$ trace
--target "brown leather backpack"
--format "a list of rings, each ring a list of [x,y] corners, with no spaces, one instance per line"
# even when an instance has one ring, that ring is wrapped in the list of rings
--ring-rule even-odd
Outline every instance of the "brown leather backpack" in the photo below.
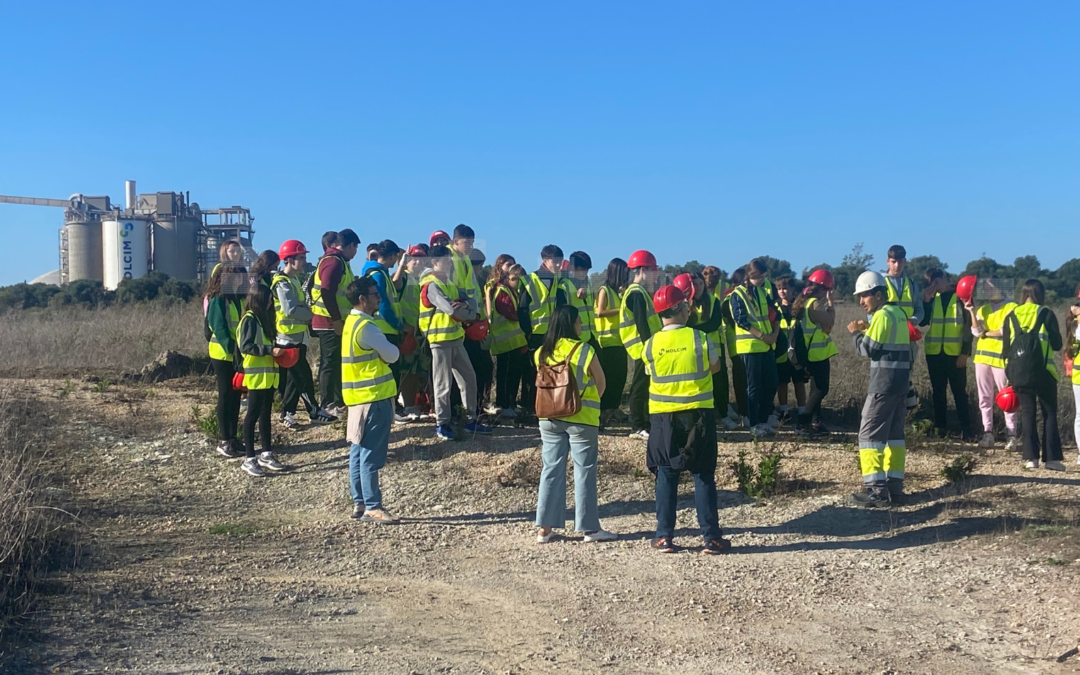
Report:
[[[554,419],[570,417],[580,412],[583,407],[572,364],[573,355],[582,347],[580,341],[569,353],[564,361],[555,365],[538,364],[536,380],[536,399],[535,406],[537,418]]]

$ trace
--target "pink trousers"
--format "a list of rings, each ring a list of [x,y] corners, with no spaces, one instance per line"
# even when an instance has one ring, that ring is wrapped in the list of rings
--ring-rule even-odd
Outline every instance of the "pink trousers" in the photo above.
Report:
[[[975,365],[979,404],[984,432],[993,432],[993,416],[995,405],[995,396],[997,391],[1008,385],[1004,369],[990,366],[986,364],[979,363]],[[1005,414],[1005,420],[1008,434],[1011,438],[1017,435],[1017,413]]]

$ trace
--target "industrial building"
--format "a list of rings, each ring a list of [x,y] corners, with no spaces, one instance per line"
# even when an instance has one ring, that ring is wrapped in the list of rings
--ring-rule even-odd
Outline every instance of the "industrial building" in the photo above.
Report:
[[[0,202],[64,208],[64,221],[59,238],[59,282],[66,283],[84,279],[101,281],[106,289],[114,290],[123,279],[142,277],[150,271],[159,271],[177,279],[204,282],[218,260],[218,250],[222,242],[230,239],[238,241],[248,254],[252,256],[253,218],[248,209],[238,206],[204,210],[190,200],[190,193],[164,192],[136,194],[135,181],[125,181],[125,208],[114,207],[110,197],[74,194],[67,200],[31,198],[0,195]]]

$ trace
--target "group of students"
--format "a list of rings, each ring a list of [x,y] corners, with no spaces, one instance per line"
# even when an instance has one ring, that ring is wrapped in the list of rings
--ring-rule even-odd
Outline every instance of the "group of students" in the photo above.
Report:
[[[257,477],[283,468],[269,447],[273,389],[283,387],[281,423],[294,428],[301,400],[312,423],[327,423],[347,414],[354,517],[371,522],[397,522],[383,505],[378,483],[393,425],[431,419],[439,439],[455,439],[454,402],[461,406],[465,434],[490,434],[480,412],[506,418],[536,415],[537,370],[562,365],[575,375],[577,408],[565,417],[539,419],[543,465],[537,508],[537,542],[547,543],[564,523],[566,461],[575,465],[576,527],[591,542],[616,538],[600,526],[596,498],[598,438],[601,429],[625,418],[620,408],[627,380],[631,436],[647,441],[647,466],[655,473],[658,525],[654,548],[672,551],[678,477],[684,469],[692,474],[705,553],[728,550],[716,513],[717,428],[747,427],[754,438],[771,437],[786,418],[805,437],[826,433],[820,409],[829,389],[831,358],[838,353],[834,340],[833,276],[825,269],[813,272],[800,290],[791,278],[770,279],[765,259],[756,258],[724,280],[716,267],[679,275],[664,287],[655,257],[643,249],[609,262],[603,284],[594,290],[588,281],[592,263],[588,253],[544,246],[539,267],[530,273],[510,255],[499,255],[482,285],[474,271],[486,262],[470,227],[463,225],[404,250],[389,239],[369,246],[359,277],[352,270],[361,240],[352,230],[325,233],[316,271],[301,285],[308,251],[296,239],[261,254],[249,270],[242,267],[240,245],[227,241],[207,288],[206,331],[218,385],[219,452],[228,457],[244,454],[243,470]],[[927,272],[924,290],[903,274],[907,253],[898,245],[889,249],[887,274],[863,273],[855,293],[869,320],[849,323],[856,351],[872,363],[858,440],[865,489],[852,496],[857,505],[882,508],[902,499],[905,461],[904,420],[915,399],[910,379],[919,325],[926,326],[926,358],[934,392],[935,429],[944,434],[945,387],[951,385],[962,425],[967,431],[965,363],[974,350],[984,427],[983,446],[993,445],[993,395],[1006,384],[1002,373],[1011,333],[1038,326],[1048,354],[1062,347],[1053,313],[1043,309],[1041,283],[1025,283],[1020,306],[1001,296],[976,309],[969,300],[962,303],[939,269]],[[1030,468],[1039,466],[1035,406],[1044,410],[1042,462],[1050,469],[1063,469],[1056,427],[1056,388],[1048,385],[1019,392],[1024,418],[1024,454]],[[242,445],[237,441],[238,371],[249,396]],[[306,356],[309,335],[319,342],[318,397]],[[1016,416],[1006,416],[1010,447],[1016,446]],[[1047,360],[1047,377],[1057,378],[1051,358]],[[256,424],[261,438],[260,451],[253,446]],[[788,385],[795,390],[795,406],[789,405]]]

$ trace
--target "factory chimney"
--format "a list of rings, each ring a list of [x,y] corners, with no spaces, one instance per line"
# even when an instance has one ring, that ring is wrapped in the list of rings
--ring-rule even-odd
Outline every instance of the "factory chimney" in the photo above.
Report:
[[[126,209],[131,210],[136,208],[137,203],[136,188],[136,184],[134,180],[125,181]]]

